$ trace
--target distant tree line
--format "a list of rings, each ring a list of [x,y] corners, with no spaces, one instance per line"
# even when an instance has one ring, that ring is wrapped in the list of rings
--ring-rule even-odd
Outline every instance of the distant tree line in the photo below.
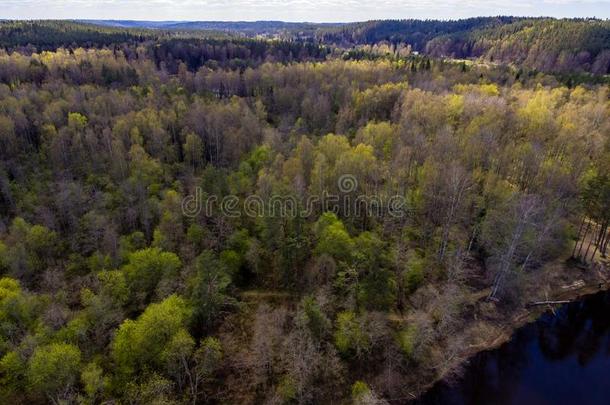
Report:
[[[389,20],[365,22],[318,30],[318,35],[321,42],[339,44],[344,46],[385,42],[395,45],[402,43],[411,45],[413,50],[426,53],[430,56],[460,58],[483,58],[488,61],[515,65],[547,72],[567,72],[582,71],[602,75],[610,73],[610,22],[606,20],[584,19],[565,19],[502,17],[485,17],[453,21]]]
[[[121,53],[130,59],[142,57],[155,61],[157,67],[163,66],[169,73],[176,74],[179,63],[184,63],[189,70],[195,70],[207,64],[211,67],[218,66],[239,69],[256,66],[264,62],[276,62],[287,63],[297,61],[324,60],[330,52],[329,48],[309,40],[287,39],[274,41],[246,38],[229,38],[225,35],[208,32],[202,36],[212,36],[212,38],[202,38],[194,32],[185,38],[179,33],[164,31],[96,26],[89,24],[65,21],[0,21],[0,46],[8,52],[18,51],[24,54],[39,53],[45,51],[54,51],[60,48],[71,51],[78,48],[99,49],[104,48]]]

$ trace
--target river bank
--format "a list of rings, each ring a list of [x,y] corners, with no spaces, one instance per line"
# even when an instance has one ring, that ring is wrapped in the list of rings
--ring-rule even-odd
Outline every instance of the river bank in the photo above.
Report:
[[[608,401],[610,376],[607,372],[610,367],[610,317],[610,290],[589,295],[545,313],[536,321],[516,330],[509,341],[492,350],[481,352],[471,358],[459,379],[450,383],[440,382],[427,392],[417,401],[417,405],[464,405],[475,404],[514,405],[571,405],[577,403],[585,403],[591,405],[606,405]]]
[[[441,381],[450,381],[458,377],[469,360],[478,354],[496,349],[510,340],[516,331],[537,320],[546,312],[555,310],[558,305],[551,304],[545,305],[539,305],[543,302],[556,302],[561,303],[577,301],[587,296],[603,291],[610,291],[610,277],[609,270],[605,264],[598,264],[592,267],[585,267],[570,261],[564,261],[549,266],[544,270],[545,274],[540,279],[545,281],[539,285],[530,285],[525,294],[523,304],[509,313],[501,313],[496,304],[487,300],[487,295],[485,290],[473,294],[473,320],[467,324],[458,338],[464,339],[465,344],[462,351],[457,355],[440,370],[435,377],[425,384],[418,387],[417,391],[412,393],[413,402],[417,403],[424,394]]]

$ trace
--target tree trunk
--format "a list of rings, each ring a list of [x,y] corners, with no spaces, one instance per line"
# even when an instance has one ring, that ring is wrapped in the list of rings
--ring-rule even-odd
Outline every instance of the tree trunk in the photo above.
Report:
[[[571,257],[574,258],[575,256],[576,248],[580,240],[582,231],[585,223],[586,217],[587,216],[583,216],[580,227],[579,228],[577,239],[574,246]]]
[[[606,248],[608,238],[610,235],[608,235],[608,222],[607,220],[605,224],[604,224],[600,233],[599,247],[602,257],[606,258],[606,253],[605,246]]]
[[[471,237],[468,246],[467,253],[471,253],[470,252],[475,239],[478,227],[476,224],[475,225],[473,228],[472,236]]]
[[[577,257],[580,258],[583,245],[584,245],[584,241],[586,237],[591,226],[591,222],[587,222],[587,226],[581,239],[581,243],[579,248]]]
[[[593,261],[598,250],[602,245],[603,244],[606,231],[606,225],[604,224],[605,225],[600,225],[600,231],[596,237],[595,247],[591,257],[591,261]]]
[[[572,301],[564,300],[561,300],[557,301],[542,301],[532,302],[526,305],[529,306],[534,306],[547,305],[562,304],[566,304],[571,302]]]
[[[510,237],[510,243],[505,253],[502,257],[501,262],[502,263],[500,271],[494,282],[493,288],[487,299],[496,299],[496,295],[503,281],[513,264],[514,257],[517,251],[518,245],[535,210],[537,203],[534,201],[530,200],[528,201],[522,201],[520,204],[522,210],[519,215],[519,221],[517,224]]]
[[[589,241],[587,248],[584,255],[584,262],[587,263],[587,257],[591,246],[596,237],[595,231],[595,227],[596,225],[593,226],[594,229],[593,234]]]

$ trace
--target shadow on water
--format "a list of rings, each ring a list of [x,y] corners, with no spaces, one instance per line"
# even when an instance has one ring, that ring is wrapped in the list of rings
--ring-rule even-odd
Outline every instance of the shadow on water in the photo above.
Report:
[[[415,404],[422,405],[440,404],[444,405],[477,404],[492,404],[496,405],[513,404],[523,405],[570,404],[610,404],[610,291],[583,298],[578,302],[566,305],[556,310],[556,314],[546,313],[537,321],[518,330],[510,341],[495,350],[480,353],[471,360],[462,378],[452,384],[439,382]]]

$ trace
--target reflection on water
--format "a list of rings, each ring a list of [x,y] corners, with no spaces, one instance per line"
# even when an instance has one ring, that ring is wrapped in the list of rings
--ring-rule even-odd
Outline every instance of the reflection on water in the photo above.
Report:
[[[511,341],[495,350],[478,354],[471,360],[462,379],[450,386],[442,381],[416,403],[423,405],[444,404],[517,404],[521,405],[534,404],[610,404],[610,293],[600,293],[576,303],[566,305],[556,311],[556,315],[548,313],[536,322],[517,331]]]

